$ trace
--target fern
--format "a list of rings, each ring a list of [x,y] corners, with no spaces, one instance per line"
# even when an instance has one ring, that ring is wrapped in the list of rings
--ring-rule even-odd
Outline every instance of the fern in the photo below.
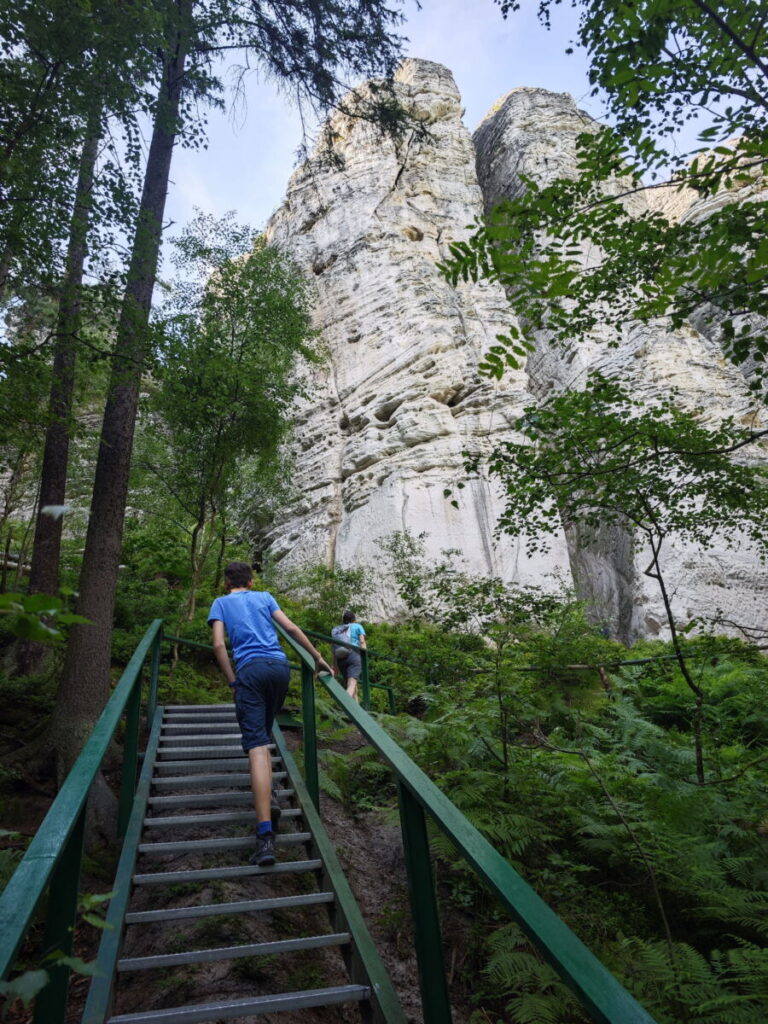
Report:
[[[490,984],[488,992],[494,992],[503,999],[508,1019],[515,1024],[572,1024],[589,1021],[589,1017],[581,1010],[572,994],[559,979],[553,969],[534,952],[517,925],[507,925],[495,930],[488,938],[486,944],[489,954],[488,962],[484,972]]]

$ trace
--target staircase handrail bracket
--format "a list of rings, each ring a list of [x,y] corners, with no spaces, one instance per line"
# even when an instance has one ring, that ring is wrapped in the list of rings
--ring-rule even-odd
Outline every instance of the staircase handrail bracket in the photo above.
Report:
[[[393,771],[401,787],[453,842],[460,853],[503,902],[532,943],[574,993],[593,1019],[601,1024],[656,1024],[647,1012],[502,856],[369,714],[328,674],[319,674],[318,679],[332,698],[346,713],[352,722],[376,749]],[[309,670],[314,670],[314,664],[306,651],[278,626],[283,637]],[[304,728],[314,730],[315,723],[304,722]]]

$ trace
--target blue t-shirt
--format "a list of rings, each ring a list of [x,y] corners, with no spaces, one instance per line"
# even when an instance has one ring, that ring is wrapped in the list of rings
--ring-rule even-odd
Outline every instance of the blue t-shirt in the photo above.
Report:
[[[277,632],[271,614],[280,608],[271,593],[247,590],[229,594],[214,600],[208,615],[208,623],[217,620],[223,621],[232,649],[236,670],[257,658],[287,658],[280,645]]]
[[[359,647],[360,646],[359,641],[360,636],[365,636],[365,631],[363,627],[360,623],[354,622],[349,625],[349,642]]]

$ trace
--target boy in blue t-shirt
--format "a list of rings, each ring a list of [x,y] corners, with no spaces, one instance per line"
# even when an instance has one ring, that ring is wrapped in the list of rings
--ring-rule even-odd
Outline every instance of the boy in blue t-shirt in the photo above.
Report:
[[[290,674],[289,662],[280,645],[275,623],[279,623],[314,659],[316,671],[332,672],[330,667],[300,628],[284,614],[271,594],[251,590],[253,580],[251,568],[246,562],[233,562],[223,571],[228,594],[213,601],[207,620],[212,626],[214,655],[230,686],[234,688],[235,709],[242,737],[243,749],[249,757],[251,784],[258,823],[256,851],[249,862],[266,867],[275,863],[274,835],[280,816],[280,808],[272,794],[272,764],[268,745],[275,716],[282,706],[288,689]],[[235,666],[233,670],[226,647],[227,635],[231,644]]]

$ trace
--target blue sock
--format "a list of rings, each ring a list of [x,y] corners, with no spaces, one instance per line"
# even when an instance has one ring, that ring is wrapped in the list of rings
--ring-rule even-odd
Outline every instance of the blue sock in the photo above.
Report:
[[[258,823],[257,834],[260,836],[269,833],[273,832],[271,819],[266,821],[262,821]]]

